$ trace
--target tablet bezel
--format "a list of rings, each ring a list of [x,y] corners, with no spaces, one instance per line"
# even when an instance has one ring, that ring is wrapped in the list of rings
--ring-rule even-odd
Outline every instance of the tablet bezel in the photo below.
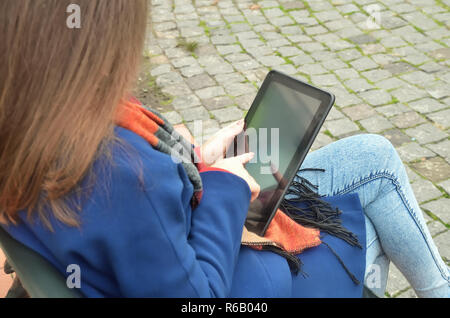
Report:
[[[269,215],[264,225],[256,230],[256,234],[263,236],[265,233],[291,183],[309,151],[330,110],[334,104],[335,98],[333,94],[287,75],[278,71],[271,70],[267,75],[260,88],[245,118],[245,129],[253,117],[257,110],[259,104],[271,82],[275,81],[292,89],[321,101],[320,105],[309,126],[302,141],[299,145],[292,160],[290,162],[286,171],[286,181],[288,181],[288,186],[281,192],[280,184],[279,183],[274,195],[267,206],[263,209],[263,213]],[[278,197],[276,194],[277,192],[281,194]]]

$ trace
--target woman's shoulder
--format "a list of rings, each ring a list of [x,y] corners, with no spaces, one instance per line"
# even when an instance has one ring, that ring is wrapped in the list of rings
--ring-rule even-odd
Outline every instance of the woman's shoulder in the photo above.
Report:
[[[170,183],[174,179],[185,179],[185,174],[182,165],[175,161],[171,156],[156,149],[146,140],[132,131],[121,127],[115,126],[114,131],[115,137],[113,142],[109,146],[109,150],[100,155],[93,165],[92,170],[93,174],[101,179],[111,179],[116,181],[116,185],[129,182],[151,183],[153,178],[160,181],[166,180]]]

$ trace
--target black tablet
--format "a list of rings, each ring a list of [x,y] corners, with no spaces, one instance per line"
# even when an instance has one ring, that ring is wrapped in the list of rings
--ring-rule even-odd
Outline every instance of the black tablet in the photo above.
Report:
[[[246,169],[255,179],[261,187],[260,195],[250,205],[246,222],[247,230],[263,236],[268,226],[279,206],[285,193],[300,167],[334,102],[334,95],[323,90],[276,71],[270,71],[266,77],[245,118],[244,132],[236,138],[234,153],[240,153],[250,151],[255,153],[255,157],[246,165]]]

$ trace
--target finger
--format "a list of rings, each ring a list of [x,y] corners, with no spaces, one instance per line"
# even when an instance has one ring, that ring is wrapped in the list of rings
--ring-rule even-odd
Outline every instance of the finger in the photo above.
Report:
[[[245,123],[243,118],[240,120],[235,122],[229,125],[224,128],[221,134],[223,138],[227,140],[231,140],[236,136],[243,131]]]
[[[243,165],[249,162],[254,157],[254,153],[253,152],[249,152],[235,157],[234,158],[243,164]]]
[[[274,177],[279,184],[283,187],[287,186],[287,182],[285,178],[283,176],[279,171],[277,167],[272,163],[270,165],[271,171]]]

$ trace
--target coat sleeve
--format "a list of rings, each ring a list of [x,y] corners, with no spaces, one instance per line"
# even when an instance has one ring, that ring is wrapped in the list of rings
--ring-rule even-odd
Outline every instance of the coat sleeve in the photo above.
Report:
[[[115,190],[117,200],[113,200],[114,215],[108,225],[108,239],[113,232],[114,238],[105,244],[106,254],[111,261],[112,270],[122,295],[129,297],[226,297],[231,289],[233,275],[240,247],[241,235],[251,196],[249,187],[243,179],[230,173],[219,171],[209,171],[201,173],[204,189],[202,200],[197,208],[191,212],[189,202],[192,189],[187,189],[186,174],[180,164],[175,164],[162,157],[157,162],[144,162],[146,182],[143,191],[134,189],[136,180],[125,167],[121,173],[113,175],[114,183],[123,185]],[[126,195],[127,199],[119,199]]]

